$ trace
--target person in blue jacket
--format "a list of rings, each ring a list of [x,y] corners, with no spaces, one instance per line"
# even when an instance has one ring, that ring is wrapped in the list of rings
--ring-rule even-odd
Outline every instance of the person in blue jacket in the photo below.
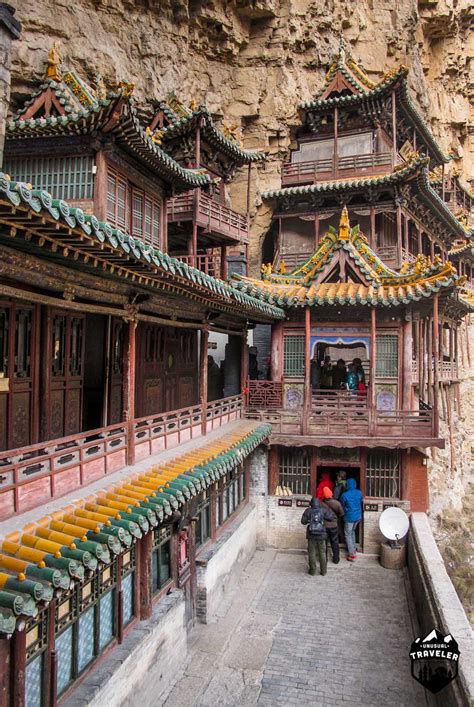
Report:
[[[361,491],[357,489],[356,481],[352,478],[348,478],[346,483],[348,488],[341,496],[340,501],[344,511],[344,533],[348,551],[347,560],[354,561],[356,557],[356,546],[355,531],[362,517],[362,501],[363,497]]]

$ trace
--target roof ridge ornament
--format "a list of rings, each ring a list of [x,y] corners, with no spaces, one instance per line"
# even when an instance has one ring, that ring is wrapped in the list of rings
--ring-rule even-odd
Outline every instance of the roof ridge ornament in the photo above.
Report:
[[[348,213],[347,206],[344,206],[341,212],[341,215],[339,224],[338,241],[347,241],[350,239],[351,231],[349,217]]]
[[[61,81],[62,76],[60,68],[62,60],[61,43],[59,40],[56,40],[48,52],[48,64],[45,78],[57,81]]]

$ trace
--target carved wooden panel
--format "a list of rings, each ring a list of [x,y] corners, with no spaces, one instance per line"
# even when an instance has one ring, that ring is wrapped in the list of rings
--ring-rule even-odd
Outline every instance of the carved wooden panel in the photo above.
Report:
[[[144,386],[143,415],[152,415],[157,413],[161,408],[161,381],[157,378],[147,379]]]

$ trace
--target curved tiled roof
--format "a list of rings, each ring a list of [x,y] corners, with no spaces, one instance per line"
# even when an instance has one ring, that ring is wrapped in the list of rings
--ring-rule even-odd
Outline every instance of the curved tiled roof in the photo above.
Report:
[[[338,234],[334,228],[323,238],[316,253],[307,261],[289,274],[268,272],[263,266],[263,280],[234,275],[235,285],[252,296],[283,307],[349,304],[385,306],[404,304],[428,298],[434,293],[454,288],[459,279],[451,262],[444,263],[438,258],[433,262],[421,255],[412,263],[406,265],[398,272],[389,268],[369,246],[367,240],[359,231],[358,227],[350,229],[347,212],[344,207]],[[326,274],[330,271],[332,258],[342,251],[348,259],[354,271],[359,273],[362,283],[348,282],[318,282],[318,275],[324,270]]]
[[[69,108],[65,115],[25,119],[21,117],[21,113],[14,119],[7,122],[7,131],[10,137],[18,139],[76,134],[89,134],[95,130],[99,131],[107,125],[117,108],[121,106],[120,115],[114,122],[109,132],[116,136],[117,140],[136,153],[151,166],[168,182],[177,183],[184,188],[191,188],[207,184],[209,180],[208,176],[196,170],[187,169],[181,166],[147,135],[146,130],[141,126],[137,112],[132,100],[124,91],[110,93],[104,100],[95,100],[82,107],[72,103],[68,97],[65,109]],[[56,81],[48,80],[48,86],[57,85]],[[65,92],[58,89],[60,95]]]
[[[83,580],[86,571],[94,574],[98,567],[109,564],[113,556],[125,551],[140,537],[168,519],[188,500],[203,491],[242,462],[271,433],[271,425],[245,421],[226,435],[149,469],[114,483],[103,490],[10,534],[0,542],[0,632],[12,634],[19,619],[36,616],[39,609],[48,604],[54,595],[69,590],[71,582]]]
[[[237,290],[232,286],[182,262],[130,235],[115,228],[106,222],[99,221],[95,216],[86,215],[80,208],[71,207],[64,201],[55,199],[47,192],[31,189],[27,184],[12,182],[7,175],[0,173],[0,201],[4,200],[16,207],[22,206],[30,210],[33,216],[45,217],[68,229],[74,229],[80,238],[86,236],[101,247],[106,245],[113,256],[113,268],[120,271],[120,264],[117,260],[117,254],[127,269],[136,267],[143,278],[162,274],[172,278],[178,283],[185,283],[203,288],[203,294],[207,293],[210,302],[236,305],[248,311],[248,316],[263,314],[267,317],[279,319],[284,317],[284,313],[279,309],[256,300]],[[107,250],[103,250],[100,256],[93,256],[99,261],[102,257],[107,263]],[[47,235],[51,238],[51,232],[46,225]],[[33,218],[28,228],[33,228],[34,224]],[[13,218],[11,225],[15,228],[16,222]],[[39,232],[42,227],[41,222],[38,227]]]
[[[201,106],[184,116],[177,116],[170,124],[159,131],[160,139],[164,142],[175,137],[185,134],[199,122],[202,136],[209,144],[226,154],[233,159],[239,164],[247,164],[253,162],[260,161],[265,159],[265,154],[261,152],[244,150],[237,142],[225,136],[222,132],[215,124],[210,113],[205,106]]]

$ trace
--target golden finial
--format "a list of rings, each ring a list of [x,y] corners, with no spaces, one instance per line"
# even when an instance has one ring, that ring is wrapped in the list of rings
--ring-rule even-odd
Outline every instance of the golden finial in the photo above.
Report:
[[[122,91],[122,95],[128,97],[133,93],[135,87],[134,83],[124,81],[120,81],[118,85],[118,88]]]
[[[97,101],[102,101],[106,99],[107,95],[107,91],[105,83],[101,73],[97,73],[95,78],[96,92],[96,97]]]
[[[261,269],[262,278],[264,279],[272,274],[272,267],[271,263],[263,264],[262,262]]]
[[[224,120],[222,126],[222,132],[226,138],[242,146],[242,133],[237,123],[233,121],[230,123]]]
[[[48,53],[48,63],[46,75],[46,79],[51,79],[56,81],[60,81],[62,77],[61,78],[60,65],[62,60],[61,45],[59,41],[55,41],[50,49]]]
[[[345,205],[342,210],[341,215],[339,226],[338,240],[349,240],[350,234],[350,225],[347,207]]]
[[[280,264],[279,271],[282,275],[286,274],[286,265],[284,260],[282,260]]]
[[[196,99],[192,99],[189,104],[189,109],[194,112],[195,111],[197,110],[198,106],[199,105],[197,100]]]

